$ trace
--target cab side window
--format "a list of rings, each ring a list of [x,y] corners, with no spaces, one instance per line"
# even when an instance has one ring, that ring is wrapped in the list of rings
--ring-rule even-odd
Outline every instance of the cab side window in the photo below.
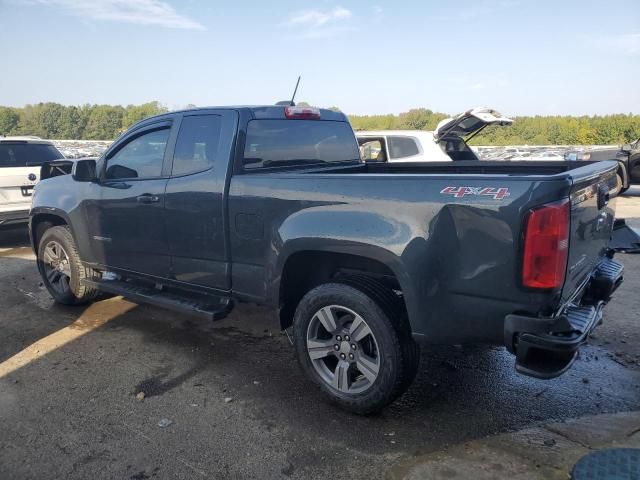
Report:
[[[390,136],[388,138],[389,146],[389,150],[391,158],[403,158],[418,155],[420,152],[416,142],[414,138],[410,137],[406,137]]]
[[[115,154],[107,159],[105,175],[106,179],[152,178],[161,176],[164,156],[167,143],[170,131],[170,127],[166,127],[148,132],[135,137],[118,150]]]
[[[385,160],[384,145],[380,139],[375,139],[367,140],[359,139],[359,144],[360,152],[362,160],[369,162],[384,162]]]
[[[221,117],[217,115],[196,115],[194,116],[185,116],[182,121],[175,148],[172,171],[173,176],[190,174],[206,170],[214,166],[219,146],[221,127]]]

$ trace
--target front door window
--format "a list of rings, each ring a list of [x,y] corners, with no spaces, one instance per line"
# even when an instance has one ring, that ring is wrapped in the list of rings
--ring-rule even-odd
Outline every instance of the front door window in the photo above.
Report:
[[[169,135],[170,128],[162,128],[139,135],[127,143],[108,159],[105,172],[105,179],[112,180],[150,178],[160,177],[162,173],[162,169],[165,150]]]

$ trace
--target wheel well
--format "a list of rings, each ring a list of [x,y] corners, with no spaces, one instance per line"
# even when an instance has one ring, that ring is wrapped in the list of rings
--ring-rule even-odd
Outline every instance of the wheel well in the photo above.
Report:
[[[284,267],[281,279],[279,293],[279,313],[281,328],[285,329],[292,325],[294,313],[299,302],[308,291],[321,284],[334,280],[355,275],[371,277],[390,289],[401,291],[397,277],[388,266],[376,260],[356,255],[317,251],[304,251],[295,253],[288,258]]]
[[[618,167],[617,172],[620,176],[622,178],[623,186],[628,185],[628,173],[626,167],[623,162],[617,162],[619,163]]]
[[[34,249],[37,252],[40,240],[45,231],[54,226],[67,225],[64,219],[56,215],[48,214],[40,214],[35,216],[32,222],[32,238]]]

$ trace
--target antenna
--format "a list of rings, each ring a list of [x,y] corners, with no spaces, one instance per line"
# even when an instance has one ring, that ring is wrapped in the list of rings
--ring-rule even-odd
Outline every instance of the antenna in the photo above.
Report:
[[[291,107],[295,106],[295,102],[294,101],[298,88],[301,78],[301,76],[298,76],[298,77],[294,91],[291,100],[280,101],[276,103],[276,105],[287,106],[291,106]]]
[[[291,106],[295,106],[294,100],[297,92],[301,77],[302,76],[298,76],[298,78],[296,84],[291,101]]]

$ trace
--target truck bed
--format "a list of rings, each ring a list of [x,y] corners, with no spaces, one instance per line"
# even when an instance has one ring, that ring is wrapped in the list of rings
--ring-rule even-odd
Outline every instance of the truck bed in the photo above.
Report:
[[[326,238],[331,238],[332,247],[348,253],[364,251],[391,267],[404,293],[414,331],[437,343],[480,341],[494,342],[501,336],[503,317],[513,310],[549,316],[564,304],[583,284],[594,264],[602,260],[608,241],[604,236],[613,220],[613,203],[601,211],[594,196],[576,203],[571,212],[571,232],[567,276],[561,291],[552,292],[527,290],[519,286],[521,276],[523,223],[529,212],[542,205],[569,199],[583,190],[603,182],[615,183],[615,163],[501,162],[460,161],[438,163],[348,164],[292,169],[278,169],[234,176],[229,191],[230,219],[245,215],[249,204],[269,233],[259,241],[248,241],[231,229],[232,258],[242,258],[244,262],[234,263],[232,285],[255,299],[270,296],[261,280],[271,265],[278,265],[279,248],[313,249]],[[413,285],[403,284],[404,278],[412,278]],[[606,211],[605,225],[598,224]]]
[[[324,173],[349,173],[390,174],[407,174],[492,175],[545,176],[560,174],[581,168],[597,162],[551,162],[531,161],[513,162],[495,161],[491,162],[487,161],[480,162],[476,161],[457,161],[455,162],[434,162],[380,163],[370,162],[358,165],[350,165],[325,169],[320,169]],[[309,171],[316,172],[319,170]]]

